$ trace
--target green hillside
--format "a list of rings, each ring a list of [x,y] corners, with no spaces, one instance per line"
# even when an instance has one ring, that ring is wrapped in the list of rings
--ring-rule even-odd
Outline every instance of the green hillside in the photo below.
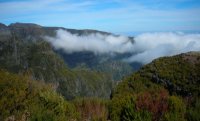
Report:
[[[182,121],[187,120],[192,121],[196,121],[200,120],[199,114],[200,112],[200,103],[199,99],[200,93],[200,52],[191,52],[189,53],[183,54],[171,57],[165,57],[154,60],[153,62],[145,66],[137,72],[123,81],[117,86],[112,95],[110,110],[110,115],[112,120],[115,121],[123,120],[124,121],[139,121],[143,120],[148,121]]]

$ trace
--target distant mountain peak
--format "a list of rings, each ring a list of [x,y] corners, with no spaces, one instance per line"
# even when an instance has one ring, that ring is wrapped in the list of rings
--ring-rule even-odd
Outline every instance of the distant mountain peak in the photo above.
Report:
[[[5,24],[1,23],[0,22],[0,27],[7,27]]]
[[[8,28],[7,27],[5,24],[1,23],[0,24],[0,30],[4,30]]]
[[[17,23],[13,23],[8,26],[13,27],[28,27],[41,28],[43,26],[37,25],[39,24],[27,23],[23,23],[15,22]]]

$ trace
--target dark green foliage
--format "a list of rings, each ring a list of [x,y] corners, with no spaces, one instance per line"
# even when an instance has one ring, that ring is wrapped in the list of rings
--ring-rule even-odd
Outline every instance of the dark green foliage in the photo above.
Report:
[[[191,52],[192,53],[183,54],[171,57],[165,57],[158,59],[157,59],[150,64],[149,64],[139,71],[139,73],[143,74],[143,76],[147,76],[149,77],[147,78],[152,78],[152,81],[162,85],[170,91],[170,93],[176,94],[184,96],[193,95],[198,95],[200,94],[200,90],[199,85],[200,87],[200,62],[198,59],[199,56],[200,58],[200,54],[199,53]],[[148,71],[149,75],[147,75],[146,71],[147,73]]]
[[[200,119],[200,114],[199,116],[200,112],[200,99],[199,98],[195,100],[194,100],[187,111],[187,120],[192,121],[199,121]]]
[[[179,98],[175,96],[171,96],[169,99],[168,105],[169,103],[169,107],[168,111],[169,110],[164,116],[162,120],[165,121],[184,121],[186,120],[184,116],[185,116],[186,108],[186,107],[183,101]]]
[[[165,57],[155,60],[151,63],[145,66],[137,72],[131,76],[127,78],[122,82],[118,84],[112,94],[112,97],[110,109],[110,114],[111,120],[115,121],[126,120],[132,120],[136,117],[145,114],[141,117],[148,119],[148,114],[152,115],[150,120],[157,121],[157,120],[170,121],[179,121],[192,120],[196,121],[199,120],[199,100],[198,100],[200,92],[199,87],[200,73],[200,63],[199,59],[200,55],[199,53],[192,52],[171,57]],[[166,88],[170,95],[164,91]],[[135,100],[129,100],[133,98]],[[126,107],[124,110],[124,106]]]
[[[150,121],[152,120],[152,116],[150,112],[143,110],[141,110],[137,111],[134,99],[132,97],[131,99],[126,101],[125,105],[123,107],[120,118],[121,118],[121,121]]]
[[[15,120],[21,120],[25,118],[29,119],[32,121],[36,121],[34,120],[41,121],[56,121],[54,120],[61,121],[66,121],[77,118],[77,114],[75,111],[75,107],[71,104],[65,101],[63,97],[59,95],[49,86],[45,86],[44,84],[28,79],[28,78],[12,74],[9,73],[1,70],[0,73],[0,111],[1,109],[0,115],[0,119],[7,119],[13,116]]]
[[[123,97],[114,97],[111,101],[109,105],[109,109],[110,119],[113,121],[120,121],[121,117],[120,116],[124,117],[121,115],[121,114],[123,110],[123,107],[127,104],[125,103],[129,102],[129,99],[130,101],[132,97],[128,95],[124,95]]]

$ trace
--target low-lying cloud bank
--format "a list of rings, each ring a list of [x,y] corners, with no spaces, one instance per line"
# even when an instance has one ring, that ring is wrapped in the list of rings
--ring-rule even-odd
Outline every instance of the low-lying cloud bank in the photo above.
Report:
[[[57,49],[62,49],[66,52],[69,53],[83,51],[91,51],[97,54],[111,53],[115,52],[120,53],[130,52],[133,47],[133,45],[131,41],[129,41],[129,38],[124,36],[102,35],[104,34],[96,33],[94,33],[87,35],[78,36],[77,34],[71,34],[70,32],[60,29],[61,30],[57,30],[57,33],[55,38],[53,37],[45,37],[47,41],[48,41]]]
[[[145,64],[150,62],[154,59],[165,56],[170,56],[174,55],[191,51],[200,51],[200,34],[193,34],[175,33],[145,33],[147,34],[142,34],[136,37],[135,39],[134,48],[133,48],[135,52],[139,52],[137,54],[125,60],[129,62],[135,62],[133,61],[140,62],[141,62]]]
[[[82,51],[91,51],[95,53],[96,54],[119,53],[123,54],[124,53],[133,53],[133,54],[130,58],[125,58],[124,61],[131,62],[139,62],[145,64],[150,62],[154,59],[159,58],[157,57],[169,56],[186,52],[193,51],[200,51],[200,34],[196,34],[174,33],[169,32],[163,33],[147,33],[139,35],[134,38],[134,42],[131,41],[128,37],[122,36],[104,35],[99,33],[79,36],[75,34],[71,34],[70,32],[63,30],[57,30],[57,32],[56,37],[45,37],[46,40],[52,44],[55,48],[56,49],[61,49],[65,51],[66,53],[70,53]]]

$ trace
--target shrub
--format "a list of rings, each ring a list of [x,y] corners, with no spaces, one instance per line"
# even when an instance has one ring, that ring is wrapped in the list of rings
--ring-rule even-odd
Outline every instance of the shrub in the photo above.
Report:
[[[145,110],[136,110],[135,102],[133,98],[130,98],[130,100],[127,100],[126,104],[124,105],[122,110],[120,118],[121,118],[121,121],[150,121],[152,120],[152,116],[151,113]]]
[[[108,112],[107,103],[105,100],[96,98],[78,98],[80,99],[75,99],[73,102],[74,106],[75,105],[77,112],[81,113],[80,114],[80,119],[78,120],[82,121],[86,120],[97,121],[107,121],[108,116]]]
[[[75,107],[71,104],[69,102],[65,101],[63,97],[58,94],[49,86],[42,83],[37,82],[33,80],[29,80],[28,78],[21,76],[20,76],[3,71],[0,70],[0,119],[3,120],[11,118],[15,120],[23,120],[24,118],[28,120],[35,121],[35,120],[40,121],[66,121],[77,118],[77,114],[75,111]]]
[[[199,116],[200,112],[200,99],[197,99],[192,103],[195,104],[190,107],[189,108],[187,112],[187,120],[192,121],[200,121],[200,114]]]
[[[162,117],[165,112],[167,112],[168,106],[168,105],[167,101],[169,96],[167,91],[163,89],[155,91],[154,90],[150,91],[146,91],[142,93],[139,93],[138,96],[136,103],[136,106],[137,110],[147,110],[152,113],[153,117],[153,120],[158,120]]]
[[[164,115],[163,120],[164,121],[185,121],[185,116],[184,118],[186,111],[186,107],[183,101],[179,98],[175,96],[171,96],[168,101],[169,107],[169,111]]]

